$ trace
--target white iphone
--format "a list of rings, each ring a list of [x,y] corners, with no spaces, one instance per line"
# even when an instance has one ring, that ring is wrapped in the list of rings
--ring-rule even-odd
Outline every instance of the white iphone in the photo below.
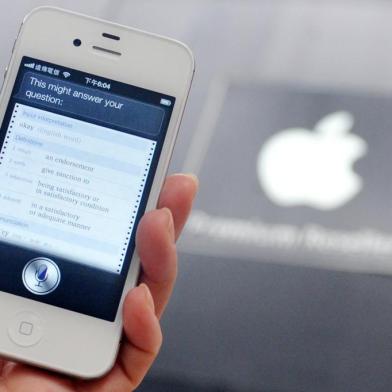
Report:
[[[25,18],[14,46],[0,98],[1,147],[0,160],[0,355],[5,357],[83,378],[99,377],[109,371],[115,361],[122,331],[122,303],[126,292],[138,282],[139,262],[135,250],[135,235],[138,222],[145,211],[154,208],[167,170],[194,73],[194,61],[190,50],[183,44],[167,38],[55,8],[43,7],[33,11]]]

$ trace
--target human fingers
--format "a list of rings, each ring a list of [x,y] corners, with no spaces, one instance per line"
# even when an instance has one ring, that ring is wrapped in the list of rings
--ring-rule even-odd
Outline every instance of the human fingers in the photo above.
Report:
[[[168,177],[166,180],[161,192],[158,204],[158,208],[168,208],[171,210],[173,218],[175,231],[175,238],[178,239],[185,224],[191,210],[193,201],[199,188],[199,182],[196,176],[189,174],[176,174]]]
[[[162,209],[152,211],[144,217],[139,226],[137,238],[137,247],[142,267],[142,273],[140,278],[140,282],[147,284],[151,291],[154,300],[156,313],[159,318],[161,316],[168,301],[176,279],[177,273],[177,254],[175,244],[175,233],[174,224],[171,212],[167,207]]]

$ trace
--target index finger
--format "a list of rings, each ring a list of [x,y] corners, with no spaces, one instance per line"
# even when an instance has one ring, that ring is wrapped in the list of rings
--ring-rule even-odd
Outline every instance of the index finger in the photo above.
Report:
[[[161,192],[158,204],[158,208],[168,208],[171,210],[173,218],[175,231],[175,238],[178,239],[185,224],[191,210],[192,204],[199,186],[199,182],[196,176],[192,174],[176,174],[168,177],[166,180]]]

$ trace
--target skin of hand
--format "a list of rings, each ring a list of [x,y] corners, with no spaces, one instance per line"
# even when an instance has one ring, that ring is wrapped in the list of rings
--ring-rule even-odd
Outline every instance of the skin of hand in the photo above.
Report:
[[[24,392],[28,391],[41,392],[129,392],[135,390],[141,382],[157,356],[162,342],[162,335],[159,320],[170,298],[177,275],[177,254],[175,244],[185,224],[191,209],[193,201],[198,189],[198,180],[192,175],[177,174],[168,177],[161,192],[157,209],[145,214],[140,222],[137,233],[136,244],[142,267],[139,286],[131,290],[127,295],[123,308],[124,330],[124,336],[117,360],[111,371],[102,378],[94,380],[81,380],[75,379],[26,365],[18,364],[4,360],[0,361],[0,392]]]

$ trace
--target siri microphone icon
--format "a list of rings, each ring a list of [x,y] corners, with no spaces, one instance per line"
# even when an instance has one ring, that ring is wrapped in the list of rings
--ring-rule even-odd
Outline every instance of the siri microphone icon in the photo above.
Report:
[[[48,266],[45,264],[41,264],[36,268],[35,279],[37,280],[38,284],[36,284],[37,287],[41,287],[41,284],[47,281],[48,277]]]
[[[29,261],[25,266],[22,273],[22,278],[25,288],[32,293],[36,295],[46,295],[54,291],[59,285],[61,277],[60,269],[54,261],[45,257],[38,257]]]

